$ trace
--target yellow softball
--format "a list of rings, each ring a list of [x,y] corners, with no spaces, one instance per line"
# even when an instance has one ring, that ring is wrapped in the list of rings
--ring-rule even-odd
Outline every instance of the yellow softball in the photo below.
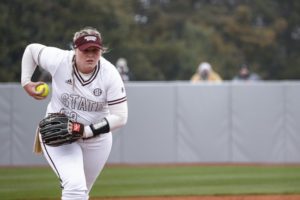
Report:
[[[44,97],[48,96],[49,92],[49,88],[48,84],[44,83],[44,84],[39,85],[36,87],[36,91],[39,92],[43,91],[44,89],[44,92],[40,95]]]

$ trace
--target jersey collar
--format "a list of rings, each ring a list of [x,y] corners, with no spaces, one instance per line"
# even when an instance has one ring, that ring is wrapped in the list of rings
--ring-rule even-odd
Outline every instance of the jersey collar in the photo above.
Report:
[[[83,86],[87,85],[93,81],[96,77],[98,73],[100,70],[100,59],[98,62],[95,68],[95,69],[89,79],[85,80],[84,79],[79,72],[77,66],[76,68],[75,57],[74,55],[72,64],[74,73],[76,77],[81,84]]]

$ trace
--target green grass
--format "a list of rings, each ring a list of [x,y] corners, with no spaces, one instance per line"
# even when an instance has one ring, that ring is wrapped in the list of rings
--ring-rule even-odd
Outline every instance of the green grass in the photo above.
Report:
[[[199,195],[220,195],[227,194],[231,195],[244,194],[300,194],[300,166],[218,166],[220,165],[212,166],[205,165],[203,166],[134,166],[129,167],[111,166],[106,167],[95,184],[90,197],[107,197],[138,196]],[[60,187],[59,182],[50,168],[44,167],[37,167],[33,168],[0,168],[0,200],[18,200],[59,199],[60,195]]]

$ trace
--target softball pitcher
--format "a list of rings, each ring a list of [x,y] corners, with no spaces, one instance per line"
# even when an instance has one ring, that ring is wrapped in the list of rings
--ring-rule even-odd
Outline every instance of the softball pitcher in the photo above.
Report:
[[[127,123],[128,112],[126,92],[120,75],[114,66],[102,56],[106,49],[103,45],[101,35],[95,28],[87,27],[75,33],[73,40],[74,50],[64,50],[39,44],[29,44],[24,51],[22,59],[22,66],[21,83],[24,89],[29,95],[38,100],[46,99],[42,95],[42,91],[37,92],[35,88],[43,82],[32,82],[31,79],[36,66],[40,66],[49,72],[52,77],[52,97],[47,107],[46,116],[52,113],[63,113],[69,117],[77,125],[82,128],[80,138],[71,143],[58,146],[51,146],[44,142],[39,132],[38,136],[44,156],[55,173],[58,177],[62,188],[62,200],[88,200],[91,189],[96,179],[102,170],[110,154],[112,143],[112,131],[123,126]]]

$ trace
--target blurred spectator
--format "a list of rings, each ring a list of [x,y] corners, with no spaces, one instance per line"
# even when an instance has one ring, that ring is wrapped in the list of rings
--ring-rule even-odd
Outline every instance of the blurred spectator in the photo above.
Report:
[[[233,81],[254,81],[261,80],[260,76],[255,73],[250,71],[249,66],[247,64],[243,64],[240,68],[238,75],[236,75],[233,79]]]
[[[123,81],[125,82],[130,80],[130,76],[129,69],[127,65],[127,60],[124,58],[119,58],[116,63],[116,67],[119,72],[121,76]]]
[[[191,78],[191,82],[194,83],[203,81],[214,82],[222,82],[222,79],[219,74],[218,74],[213,70],[211,65],[210,64],[206,62],[202,62],[198,67],[197,71]]]

